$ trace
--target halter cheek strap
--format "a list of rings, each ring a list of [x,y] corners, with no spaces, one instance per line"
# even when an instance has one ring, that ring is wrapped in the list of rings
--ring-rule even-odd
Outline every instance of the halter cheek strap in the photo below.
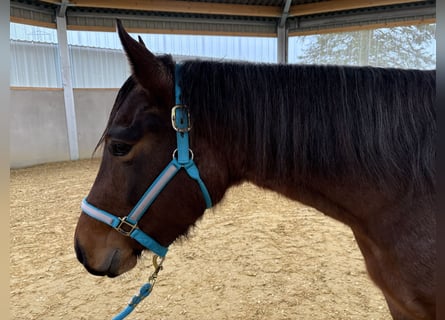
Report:
[[[137,224],[163,189],[181,169],[184,169],[190,177],[198,183],[204,198],[207,208],[213,207],[210,195],[205,184],[199,175],[199,171],[193,159],[193,153],[189,148],[189,132],[191,128],[190,121],[190,115],[187,107],[180,104],[180,88],[178,83],[180,67],[177,65],[175,71],[175,91],[176,105],[173,107],[171,116],[173,128],[176,130],[177,144],[177,148],[173,153],[173,159],[159,175],[142,196],[138,202],[126,217],[118,217],[110,213],[100,209],[87,202],[85,197],[81,204],[82,211],[91,217],[112,227],[124,235],[133,238],[146,248],[150,250],[160,257],[164,257],[169,249],[161,245],[158,242],[138,228]]]

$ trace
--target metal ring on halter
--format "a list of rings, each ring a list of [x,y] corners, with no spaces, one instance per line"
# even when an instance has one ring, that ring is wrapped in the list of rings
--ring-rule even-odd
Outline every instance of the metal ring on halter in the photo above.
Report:
[[[192,150],[190,148],[189,151],[190,156],[189,160],[193,160],[194,158],[194,154]],[[173,159],[177,158],[176,156],[178,152],[178,149],[175,149],[173,152],[172,157]]]

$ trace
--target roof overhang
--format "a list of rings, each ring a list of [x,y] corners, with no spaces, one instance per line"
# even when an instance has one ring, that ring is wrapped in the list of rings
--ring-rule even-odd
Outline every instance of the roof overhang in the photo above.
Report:
[[[173,0],[130,0],[126,1],[114,0],[10,0],[10,21],[55,28],[56,14],[67,14],[67,28],[71,30],[115,31],[115,19],[119,17],[130,32],[147,33],[221,35],[276,37],[278,25],[287,26],[289,35],[313,34],[427,23],[434,23],[436,19],[436,0],[421,1],[411,0],[376,0],[370,1],[348,0],[289,0],[285,1],[259,0],[222,1],[214,0],[189,1]]]

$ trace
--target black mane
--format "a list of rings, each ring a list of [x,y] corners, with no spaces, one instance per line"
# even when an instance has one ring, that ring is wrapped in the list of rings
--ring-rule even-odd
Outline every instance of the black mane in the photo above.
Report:
[[[253,166],[262,179],[309,179],[314,176],[332,178],[355,175],[384,187],[390,187],[394,189],[419,188],[431,193],[434,188],[434,166],[435,158],[434,137],[436,132],[434,102],[435,92],[435,71],[402,70],[367,67],[315,66],[303,65],[273,65],[190,61],[183,64],[181,82],[183,103],[190,107],[193,121],[200,124],[194,126],[195,135],[205,137],[213,144],[229,143],[234,153],[243,158],[247,169]]]

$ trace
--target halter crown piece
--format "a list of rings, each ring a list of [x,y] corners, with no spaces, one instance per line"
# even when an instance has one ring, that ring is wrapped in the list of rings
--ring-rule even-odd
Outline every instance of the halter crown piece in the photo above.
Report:
[[[142,286],[138,295],[134,296],[125,309],[112,320],[124,319],[135,307],[141,300],[150,294],[158,273],[161,270],[163,261],[169,248],[163,246],[150,236],[139,229],[138,224],[140,220],[163,189],[182,168],[186,171],[189,176],[198,183],[204,198],[207,208],[213,207],[210,195],[204,183],[200,177],[198,168],[193,160],[193,154],[189,146],[189,132],[191,128],[189,111],[187,107],[181,104],[180,98],[181,94],[181,89],[179,85],[180,73],[181,65],[176,64],[175,69],[175,101],[176,105],[172,108],[171,117],[173,129],[176,131],[177,143],[177,148],[173,152],[173,159],[158,176],[150,186],[127,216],[123,217],[118,217],[110,213],[100,209],[87,202],[86,198],[82,199],[81,207],[82,211],[91,217],[108,225],[115,229],[122,234],[133,238],[146,248],[154,253],[161,258],[161,262],[157,264],[157,257],[155,256],[153,262],[155,269],[154,273],[150,277],[149,282]]]

